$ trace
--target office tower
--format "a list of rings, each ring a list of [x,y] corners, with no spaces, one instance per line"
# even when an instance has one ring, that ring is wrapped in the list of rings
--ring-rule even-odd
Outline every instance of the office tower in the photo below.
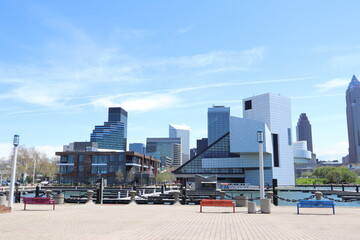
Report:
[[[243,115],[245,119],[257,120],[266,124],[271,133],[273,152],[273,178],[278,180],[283,185],[295,185],[294,166],[294,155],[292,143],[291,123],[291,103],[289,98],[278,95],[268,93],[244,99],[243,102]]]
[[[197,155],[197,148],[194,148],[190,149],[190,159],[191,159]]]
[[[230,109],[229,107],[219,106],[213,106],[212,108],[208,108],[208,144],[209,146],[224,135],[229,132],[229,127]]]
[[[297,132],[297,141],[307,141],[307,149],[308,151],[313,152],[312,137],[312,132],[311,125],[306,114],[307,113],[301,113],[301,114],[298,121],[296,130]]]
[[[165,161],[165,159],[170,158],[171,160],[171,166],[173,167],[177,167],[181,165],[182,152],[181,149],[181,138],[147,138],[146,147],[146,152],[149,153],[159,152],[160,154],[160,159]],[[162,161],[161,165],[166,165],[166,163]]]
[[[197,153],[200,153],[204,151],[208,146],[208,138],[201,138],[203,139],[198,139],[197,142]]]
[[[96,126],[91,135],[91,142],[97,142],[100,149],[106,149],[121,150],[126,151],[127,137],[127,119],[128,115],[126,111],[119,107],[117,108],[109,108],[108,122],[106,122],[102,125]]]
[[[360,163],[360,83],[354,75],[346,91],[346,107],[347,123],[348,129],[349,151],[349,163]]]
[[[146,152],[145,144],[141,143],[130,143],[129,146],[129,151],[136,152],[143,154],[147,153]]]
[[[181,164],[183,164],[189,160],[190,158],[190,148],[189,144],[190,138],[190,131],[189,127],[180,125],[170,124],[169,127],[169,138],[181,138],[181,142],[182,146],[181,145],[182,153],[182,160]]]

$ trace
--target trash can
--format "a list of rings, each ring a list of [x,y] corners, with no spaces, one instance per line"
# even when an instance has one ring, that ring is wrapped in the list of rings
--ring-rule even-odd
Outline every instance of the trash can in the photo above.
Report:
[[[53,199],[55,200],[55,204],[64,204],[64,193],[60,193],[56,195],[54,195]]]
[[[236,207],[244,207],[248,206],[248,197],[243,195],[239,195],[241,196],[236,196]]]
[[[256,213],[256,202],[248,202],[248,213],[252,214],[250,213]]]

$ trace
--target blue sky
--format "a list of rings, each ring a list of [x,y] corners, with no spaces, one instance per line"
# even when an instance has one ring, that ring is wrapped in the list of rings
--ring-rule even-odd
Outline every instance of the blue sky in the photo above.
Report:
[[[292,102],[293,139],[295,139],[295,127],[300,113],[307,113],[313,129],[314,152],[323,160],[341,159],[347,152],[348,145],[345,109],[345,91],[353,74],[360,76],[360,39],[358,11],[360,2],[356,1],[142,1],[27,1],[1,0],[0,5],[0,118],[0,158],[10,155],[13,134],[21,135],[21,144],[35,147],[51,155],[63,145],[76,141],[89,141],[93,127],[107,121],[107,110],[109,106],[120,106],[129,112],[128,142],[145,142],[147,137],[167,137],[169,123],[188,125],[191,129],[191,147],[195,147],[196,139],[207,137],[207,108],[213,105],[223,105],[231,107],[231,115],[242,117],[242,99],[255,95],[271,92],[290,97]]]

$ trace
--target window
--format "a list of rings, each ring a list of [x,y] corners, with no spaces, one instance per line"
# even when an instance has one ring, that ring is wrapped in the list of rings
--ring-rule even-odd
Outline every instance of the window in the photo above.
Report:
[[[100,173],[104,174],[107,173],[107,166],[92,166],[91,171],[92,174],[102,174]]]
[[[278,138],[278,134],[272,134],[273,146],[273,155],[274,163],[274,167],[279,167],[279,153]]]
[[[252,100],[249,100],[245,101],[245,110],[253,109],[252,108]]]
[[[291,128],[288,128],[288,145],[291,146],[292,144],[292,139]]]
[[[74,163],[74,155],[69,155],[68,158],[68,163]]]

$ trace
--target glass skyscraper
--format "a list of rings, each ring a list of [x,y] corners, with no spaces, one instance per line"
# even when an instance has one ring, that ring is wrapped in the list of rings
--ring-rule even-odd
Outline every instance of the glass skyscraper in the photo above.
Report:
[[[189,145],[190,139],[190,130],[188,127],[179,125],[171,124],[169,126],[169,138],[181,138],[182,159],[181,165],[182,164],[183,164],[189,160],[190,158],[190,143]]]
[[[307,141],[307,149],[308,151],[313,152],[312,136],[312,132],[311,125],[306,114],[307,113],[301,113],[301,114],[298,121],[296,130],[297,132],[297,141]]]
[[[117,108],[109,108],[108,122],[106,122],[102,125],[96,126],[91,135],[91,142],[98,142],[98,148],[105,149],[121,150],[126,151],[127,137],[127,119],[128,115],[126,111],[119,107]]]
[[[208,108],[208,146],[209,146],[224,135],[229,132],[230,107],[218,106],[213,106],[212,108]]]
[[[360,163],[360,83],[354,75],[347,89],[346,94],[346,107],[347,123],[348,129],[349,151],[349,163]]]
[[[140,153],[145,154],[146,152],[145,144],[141,143],[130,143],[129,146],[129,150],[131,151]]]
[[[160,159],[165,162],[166,158],[170,158],[172,168],[173,167],[177,167],[181,165],[181,156],[182,158],[181,149],[181,138],[147,138],[146,148],[146,152],[149,153],[159,152],[160,154]],[[162,161],[162,165],[166,164]]]

